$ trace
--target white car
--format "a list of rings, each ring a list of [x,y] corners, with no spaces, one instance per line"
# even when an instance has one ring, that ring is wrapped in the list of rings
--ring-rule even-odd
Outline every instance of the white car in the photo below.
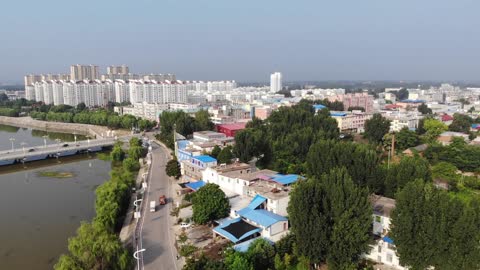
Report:
[[[182,228],[189,228],[191,225],[192,224],[186,223],[181,223],[180,226]]]

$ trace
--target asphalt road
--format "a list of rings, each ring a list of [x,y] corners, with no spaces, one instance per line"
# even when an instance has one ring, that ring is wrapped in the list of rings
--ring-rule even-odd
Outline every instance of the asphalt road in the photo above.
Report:
[[[175,239],[172,232],[170,210],[172,207],[171,190],[170,181],[165,172],[165,166],[168,160],[168,153],[162,147],[155,143],[152,143],[152,161],[148,191],[146,198],[145,212],[143,222],[142,237],[143,243],[142,247],[146,249],[143,254],[144,269],[150,270],[164,270],[177,269],[176,262],[176,251],[173,245]],[[159,198],[162,194],[167,196],[167,205],[159,205]],[[153,199],[156,203],[156,212],[150,212],[150,203]]]

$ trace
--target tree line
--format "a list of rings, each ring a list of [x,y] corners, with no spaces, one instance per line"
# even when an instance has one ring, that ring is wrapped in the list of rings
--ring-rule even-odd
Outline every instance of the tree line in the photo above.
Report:
[[[140,166],[138,159],[146,154],[141,145],[141,141],[136,138],[132,138],[129,143],[130,147],[126,154],[122,148],[122,144],[118,143],[114,146],[110,154],[110,158],[112,162],[111,178],[96,189],[96,195],[95,206],[96,215],[91,222],[83,222],[77,231],[77,235],[69,239],[68,244],[68,253],[61,256],[54,267],[56,270],[85,269],[129,269],[133,266],[130,252],[123,246],[117,234],[120,231],[128,206],[132,189],[135,185],[135,178]]]

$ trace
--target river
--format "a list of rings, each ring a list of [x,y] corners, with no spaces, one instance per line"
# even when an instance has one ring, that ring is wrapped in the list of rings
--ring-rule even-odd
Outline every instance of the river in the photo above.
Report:
[[[109,179],[110,162],[99,160],[94,155],[86,155],[57,160],[53,159],[45,161],[31,163],[0,168],[0,269],[51,269],[61,254],[67,251],[68,238],[74,236],[81,221],[90,221],[94,215],[95,188]],[[11,149],[12,140],[15,148],[20,147],[23,142],[26,147],[40,146],[46,144],[58,143],[58,138],[63,142],[75,140],[74,135],[70,134],[53,133],[22,128],[0,125],[0,150],[6,150]],[[70,174],[67,178],[46,177],[44,172],[62,173]],[[77,140],[86,139],[82,136],[77,136]]]

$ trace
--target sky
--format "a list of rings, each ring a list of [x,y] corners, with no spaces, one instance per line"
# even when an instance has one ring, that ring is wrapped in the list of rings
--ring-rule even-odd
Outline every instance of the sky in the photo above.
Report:
[[[107,65],[128,64],[132,73],[175,73],[181,80],[234,80],[242,82],[267,82],[271,72],[281,71],[285,81],[362,80],[457,80],[480,81],[480,21],[478,17],[480,1],[476,0],[298,0],[294,1],[274,0],[134,0],[85,0],[75,1],[43,0],[4,0],[0,10],[0,81],[22,81],[25,74],[36,73],[68,73],[70,64],[97,64],[105,71]]]

